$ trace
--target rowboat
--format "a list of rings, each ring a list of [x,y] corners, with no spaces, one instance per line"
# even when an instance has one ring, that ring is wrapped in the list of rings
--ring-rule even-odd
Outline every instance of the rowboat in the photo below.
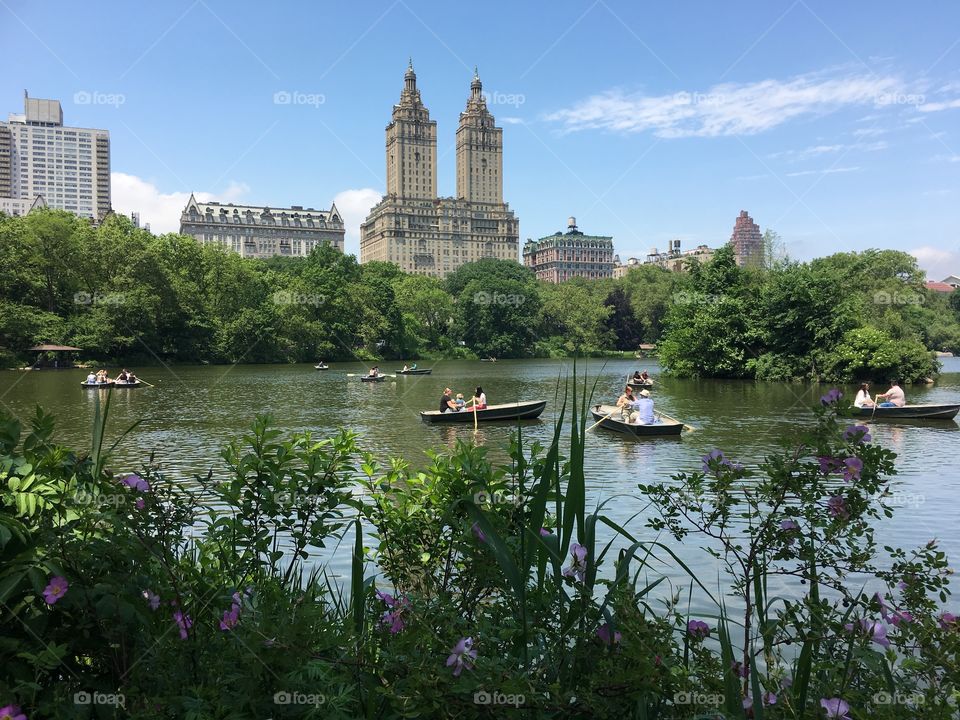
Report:
[[[914,405],[906,405],[902,407],[879,407],[873,408],[869,407],[855,408],[858,416],[877,419],[885,418],[910,419],[951,420],[960,412],[960,404],[918,404]]]
[[[326,371],[324,370],[329,370],[329,366],[327,365],[326,365],[319,364],[314,366],[316,370],[321,370]]]
[[[627,384],[633,389],[648,389],[652,388],[654,384],[652,380],[642,381],[638,381],[628,380]]]
[[[679,436],[683,430],[684,424],[679,422],[665,420],[661,418],[655,424],[649,425],[632,424],[621,419],[620,409],[615,406],[605,405],[598,405],[591,409],[591,413],[600,426],[604,428],[636,437]],[[612,414],[612,417],[606,417]]]
[[[477,422],[532,419],[539,417],[545,408],[546,401],[528,401],[508,404],[490,405],[476,412],[468,410],[457,412],[424,411],[420,413],[421,419],[425,422],[433,424],[451,424],[455,423],[468,424],[473,424],[475,413]]]
[[[385,374],[381,374],[376,376],[364,375],[360,378],[362,382],[379,382],[384,380],[389,376]]]
[[[81,386],[87,389],[105,389],[110,388],[133,389],[141,386],[145,384],[138,380],[134,382],[119,382],[112,380],[102,383],[88,383],[85,381],[80,382]]]
[[[432,373],[432,369],[409,369],[407,370],[397,370],[394,372],[398,375],[428,375]]]
[[[489,362],[493,363],[497,362],[497,358],[481,358],[480,361],[483,362]]]

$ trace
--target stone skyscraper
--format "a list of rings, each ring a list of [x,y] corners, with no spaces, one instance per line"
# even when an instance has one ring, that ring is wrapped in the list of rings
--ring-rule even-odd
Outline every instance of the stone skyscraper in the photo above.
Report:
[[[519,261],[519,222],[503,199],[502,135],[486,105],[479,76],[475,74],[466,108],[461,114],[457,134],[457,152],[456,197],[437,197],[437,126],[422,101],[411,62],[404,76],[404,87],[386,131],[387,193],[371,211],[361,227],[360,262],[383,261],[394,263],[407,272],[444,277],[464,263],[488,257]]]
[[[759,226],[753,220],[745,210],[740,212],[736,219],[734,229],[730,241],[736,257],[737,264],[741,266],[754,265],[760,265],[763,261],[763,241]]]

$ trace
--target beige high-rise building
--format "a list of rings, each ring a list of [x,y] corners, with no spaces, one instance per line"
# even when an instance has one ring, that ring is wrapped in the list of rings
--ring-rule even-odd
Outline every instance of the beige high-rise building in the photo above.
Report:
[[[24,92],[24,114],[10,114],[7,122],[0,122],[0,198],[12,201],[4,205],[31,208],[39,195],[48,207],[70,211],[80,216],[99,221],[111,211],[110,168],[110,138],[107,130],[64,126],[60,101],[30,97]]]
[[[457,134],[457,154],[456,197],[437,197],[437,125],[422,102],[411,62],[407,69],[399,103],[394,106],[391,121],[386,128],[387,193],[371,211],[361,227],[360,262],[381,261],[394,263],[407,272],[444,277],[464,263],[488,257],[519,261],[519,222],[503,199],[502,154],[502,135],[486,105],[479,76],[475,74],[466,108],[461,114]]]

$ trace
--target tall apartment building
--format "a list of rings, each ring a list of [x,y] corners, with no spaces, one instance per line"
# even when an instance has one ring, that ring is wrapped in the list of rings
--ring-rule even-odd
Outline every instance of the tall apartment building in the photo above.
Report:
[[[614,260],[612,236],[594,236],[586,235],[578,229],[575,217],[569,217],[567,233],[558,232],[535,241],[530,239],[523,245],[523,264],[532,269],[538,279],[553,283],[557,283],[577,277],[593,279],[613,278]]]
[[[411,61],[406,71],[399,104],[394,105],[391,122],[386,127],[387,192],[361,225],[360,262],[383,261],[394,263],[407,272],[444,277],[464,263],[488,257],[518,261],[519,222],[503,199],[502,154],[502,132],[487,107],[479,77],[475,73],[465,110],[461,113],[456,136],[456,197],[437,197],[437,126],[422,101]]]
[[[60,101],[30,98],[25,91],[23,114],[10,114],[7,122],[0,123],[0,198],[25,201],[30,208],[39,195],[49,208],[66,210],[98,221],[111,211],[110,166],[110,138],[107,130],[64,126]]]
[[[738,265],[742,266],[762,264],[764,251],[763,246],[763,241],[759,226],[753,220],[746,211],[742,210],[736,220],[732,235],[729,242],[733,247],[736,259]]]
[[[181,216],[180,233],[194,237],[201,243],[217,245],[246,257],[265,258],[279,255],[303,257],[309,255],[314,248],[322,244],[328,244],[343,252],[345,231],[342,218],[334,203],[329,211],[320,211],[300,206],[282,208],[224,204],[217,202],[199,203],[192,193]]]

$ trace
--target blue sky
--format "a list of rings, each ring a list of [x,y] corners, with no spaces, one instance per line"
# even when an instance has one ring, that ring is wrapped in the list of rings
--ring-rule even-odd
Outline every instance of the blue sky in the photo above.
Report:
[[[639,3],[622,1],[441,3],[419,1],[271,3],[176,0],[160,3],[45,2],[0,0],[0,45],[9,61],[0,77],[0,112],[21,112],[23,93],[62,100],[67,124],[111,130],[114,208],[139,211],[155,230],[174,230],[189,192],[239,203],[328,207],[335,197],[348,222],[347,249],[356,252],[359,222],[384,190],[384,128],[400,92],[408,55],[413,58],[423,99],[439,126],[439,193],[452,196],[455,189],[455,130],[476,64],[504,139],[505,198],[520,217],[521,240],[555,232],[574,214],[584,231],[612,235],[620,257],[643,254],[677,236],[685,248],[727,241],[738,211],[746,208],[762,227],[779,231],[791,256],[800,259],[872,246],[913,251],[934,280],[960,269],[960,6],[952,2],[929,2],[920,13],[904,3],[736,2]]]

